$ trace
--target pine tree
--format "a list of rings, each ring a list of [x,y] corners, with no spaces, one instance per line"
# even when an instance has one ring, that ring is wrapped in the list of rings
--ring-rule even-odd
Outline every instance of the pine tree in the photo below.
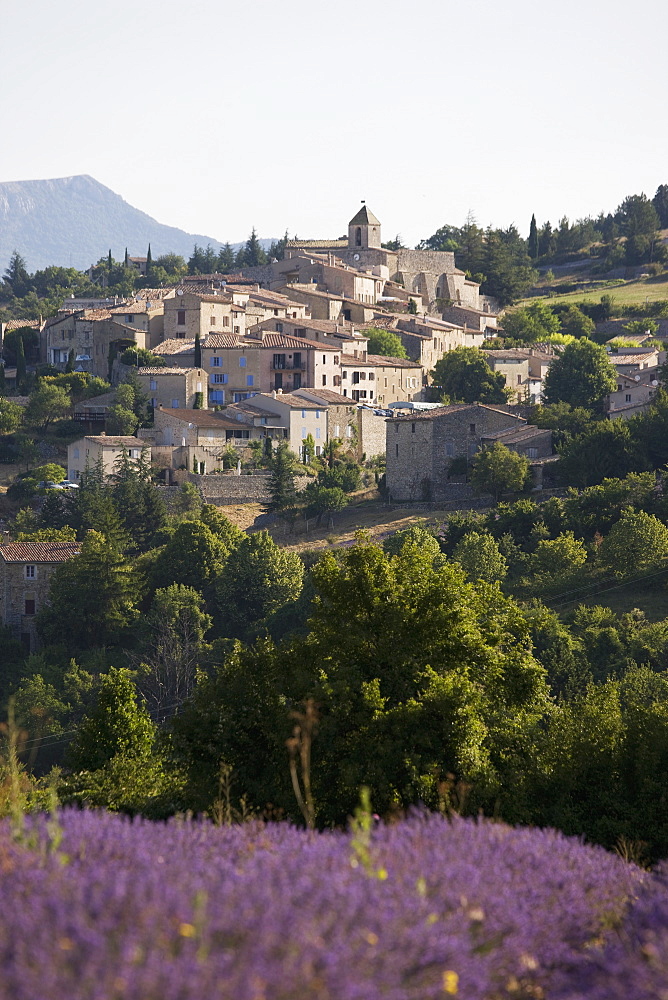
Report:
[[[528,254],[534,261],[539,257],[539,250],[538,231],[535,216],[535,214],[532,214],[528,244]]]
[[[272,463],[272,472],[268,488],[270,499],[267,505],[267,510],[275,512],[285,512],[295,508],[297,501],[297,493],[294,480],[295,458],[290,452],[286,443],[282,442],[273,454]]]
[[[234,268],[235,262],[235,257],[234,252],[228,241],[220,251],[218,257],[217,268],[220,273],[229,273]]]
[[[245,266],[249,267],[258,266],[267,263],[267,256],[260,244],[254,227],[245,245],[244,252]]]

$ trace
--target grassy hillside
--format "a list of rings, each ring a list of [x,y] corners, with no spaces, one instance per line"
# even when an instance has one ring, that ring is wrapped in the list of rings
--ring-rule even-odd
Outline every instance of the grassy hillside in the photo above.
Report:
[[[651,301],[668,300],[668,274],[662,274],[656,277],[623,281],[610,281],[592,280],[582,273],[580,277],[582,287],[574,291],[559,293],[559,286],[568,283],[564,281],[536,287],[537,293],[519,303],[526,306],[540,297],[550,304],[567,303],[572,305],[582,301],[598,303],[603,294],[611,295],[616,306],[639,306]]]

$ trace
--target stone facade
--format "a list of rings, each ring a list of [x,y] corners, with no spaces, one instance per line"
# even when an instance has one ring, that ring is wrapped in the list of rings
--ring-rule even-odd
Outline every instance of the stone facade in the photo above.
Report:
[[[175,408],[194,409],[198,394],[201,394],[202,402],[199,409],[207,408],[207,378],[206,371],[200,368],[164,367],[155,368],[138,368],[137,373],[138,379],[153,408],[164,406]]]
[[[458,404],[389,419],[386,423],[386,481],[390,497],[394,500],[415,501],[437,499],[445,494],[448,483],[448,472],[453,459],[464,456],[470,461],[481,446],[483,439],[499,431],[516,431],[527,427],[526,421],[503,410],[481,404]]]
[[[78,481],[86,468],[92,469],[96,467],[101,458],[104,476],[108,477],[112,475],[117,461],[125,450],[131,459],[135,461],[141,457],[142,449],[146,448],[146,457],[150,461],[150,446],[145,441],[133,436],[109,435],[102,434],[82,437],[68,446],[68,479]]]
[[[165,301],[164,320],[164,339],[194,339],[198,333],[201,338],[210,333],[229,333],[243,335],[245,331],[245,307],[234,303],[232,297],[221,290],[213,289],[207,294],[183,290],[173,298]]]
[[[36,651],[38,640],[35,625],[35,615],[48,600],[51,577],[57,566],[78,553],[79,547],[77,543],[23,542],[0,545],[0,622],[11,629],[13,637],[22,641],[27,651]]]

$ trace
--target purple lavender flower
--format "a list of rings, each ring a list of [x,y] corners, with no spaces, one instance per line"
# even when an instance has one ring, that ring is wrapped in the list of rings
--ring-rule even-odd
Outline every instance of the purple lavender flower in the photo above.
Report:
[[[3,917],[0,923],[0,1000],[307,1000],[442,1000],[452,994],[470,1000],[534,997],[549,986],[557,970],[574,966],[604,928],[619,920],[626,902],[642,881],[642,874],[619,858],[553,832],[417,814],[396,826],[378,826],[370,832],[371,866],[356,866],[351,834],[306,832],[285,824],[218,827],[198,822],[151,823],[103,813],[64,811],[61,856],[15,847],[6,826],[0,828],[0,870],[3,876]],[[45,839],[44,819],[28,819],[39,826]]]

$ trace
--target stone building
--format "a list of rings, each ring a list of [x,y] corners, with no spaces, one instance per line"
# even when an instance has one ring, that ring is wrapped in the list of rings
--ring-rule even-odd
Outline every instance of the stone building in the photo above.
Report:
[[[36,651],[38,640],[35,625],[35,615],[48,600],[50,579],[56,567],[79,552],[79,543],[33,542],[23,542],[0,545],[0,622],[11,629],[13,637],[20,640],[28,652]]]
[[[68,446],[68,479],[78,481],[85,470],[96,468],[100,459],[105,477],[109,477],[113,474],[116,463],[125,450],[131,460],[136,461],[140,459],[144,447],[147,460],[151,459],[150,448],[146,442],[134,436],[111,435],[101,434],[82,437]]]
[[[201,339],[210,333],[227,333],[243,335],[246,327],[245,306],[235,303],[231,295],[227,294],[224,288],[210,290],[206,293],[202,291],[192,291],[181,288],[173,298],[165,301],[164,318],[164,338],[168,340],[172,339],[193,340],[198,333]]]
[[[524,419],[497,408],[478,403],[470,404],[456,404],[387,419],[386,428],[386,480],[389,493],[393,500],[441,499],[446,494],[450,467],[455,458],[465,457],[469,462],[484,443],[498,440],[531,459],[541,459],[551,455],[551,432],[533,428]]]
[[[203,410],[158,407],[154,413],[154,424],[152,428],[140,429],[139,433],[143,442],[150,445],[153,464],[162,469],[183,469],[203,474],[221,470],[223,466],[223,454],[228,447],[233,447],[241,453],[247,448],[251,440],[262,439],[265,435],[260,431],[236,421],[223,413]]]
[[[193,409],[199,397],[199,409],[207,409],[207,374],[203,368],[171,367],[144,367],[137,369],[137,377],[153,408],[164,406],[175,408]]]
[[[350,266],[400,283],[406,291],[419,295],[427,311],[438,310],[438,300],[444,300],[478,309],[485,307],[478,284],[466,278],[465,273],[455,267],[454,253],[401,249],[394,251],[383,249],[381,239],[381,223],[364,204],[349,222],[347,239],[323,240],[292,240],[287,243],[286,254],[333,254]]]

